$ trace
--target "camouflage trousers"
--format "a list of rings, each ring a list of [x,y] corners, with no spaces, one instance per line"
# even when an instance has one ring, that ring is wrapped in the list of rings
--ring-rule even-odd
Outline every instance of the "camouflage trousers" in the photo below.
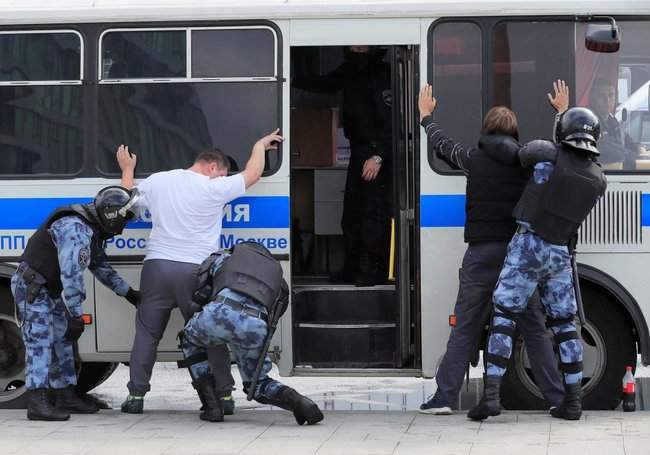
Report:
[[[559,349],[561,369],[564,373],[565,384],[581,383],[582,375],[582,366],[583,346],[577,334],[573,319],[577,311],[570,256],[567,247],[548,243],[532,232],[528,231],[523,233],[516,233],[509,244],[506,258],[493,295],[494,312],[488,341],[487,360],[487,374],[502,376],[506,370],[507,362],[511,355],[516,324],[515,319],[525,308],[530,297],[537,287],[541,302],[547,314],[547,324],[552,330]]]
[[[261,319],[234,309],[228,305],[214,301],[204,306],[202,311],[198,312],[186,323],[180,347],[186,360],[195,355],[201,355],[205,353],[206,348],[217,345],[228,344],[236,360],[244,386],[245,392],[253,376],[264,345],[267,332],[267,324]],[[263,367],[260,372],[254,396],[257,401],[265,398],[271,400],[279,397],[286,386],[268,376],[272,366],[270,358],[266,355]],[[204,377],[212,375],[207,359],[189,366],[193,380]],[[245,305],[259,311],[261,306],[247,299]]]
[[[30,390],[42,388],[49,388],[60,389],[77,383],[73,347],[71,341],[63,339],[67,328],[67,311],[62,298],[52,298],[43,287],[33,302],[27,304],[27,286],[21,276],[17,273],[12,277],[11,288],[18,310],[18,316],[22,323],[22,336],[25,347],[26,361],[26,388]]]

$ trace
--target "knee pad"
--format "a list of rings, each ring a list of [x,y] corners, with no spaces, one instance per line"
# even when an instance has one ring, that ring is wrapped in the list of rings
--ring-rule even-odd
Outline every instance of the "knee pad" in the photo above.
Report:
[[[505,309],[495,305],[492,316],[492,323],[491,323],[488,335],[488,343],[493,334],[500,334],[510,338],[512,340],[510,344],[514,343],[515,333],[515,328],[516,320],[519,314]],[[484,354],[486,361],[495,365],[506,370],[509,361],[509,357],[505,357],[497,354],[489,352],[489,344],[488,349]],[[494,319],[496,317],[503,318],[512,321],[512,326],[508,325],[494,325]]]
[[[560,345],[566,342],[575,340],[577,342],[581,342],[580,338],[573,324],[574,315],[570,315],[568,318],[547,318],[547,326],[550,327],[553,332],[555,342],[560,350]],[[560,370],[566,374],[574,374],[581,373],[583,369],[583,365],[582,361],[568,362],[564,362],[561,355],[560,358]],[[571,328],[568,331],[560,332],[561,328]]]

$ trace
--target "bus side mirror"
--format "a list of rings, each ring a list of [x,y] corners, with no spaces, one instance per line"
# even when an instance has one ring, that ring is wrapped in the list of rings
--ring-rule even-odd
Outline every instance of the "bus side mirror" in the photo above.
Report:
[[[612,23],[591,23],[587,25],[587,30],[585,38],[585,45],[587,49],[594,52],[607,53],[611,53],[618,52],[620,45],[620,31],[613,18],[609,18]]]

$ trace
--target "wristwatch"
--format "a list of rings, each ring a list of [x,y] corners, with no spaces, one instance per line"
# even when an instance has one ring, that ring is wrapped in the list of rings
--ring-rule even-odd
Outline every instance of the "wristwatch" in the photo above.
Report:
[[[382,157],[378,155],[374,155],[370,158],[373,159],[377,164],[381,165],[383,161]]]

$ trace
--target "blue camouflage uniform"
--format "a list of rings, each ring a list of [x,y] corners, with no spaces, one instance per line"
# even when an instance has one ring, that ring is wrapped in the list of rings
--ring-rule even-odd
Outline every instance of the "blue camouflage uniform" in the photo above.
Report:
[[[524,311],[529,298],[537,287],[542,303],[549,319],[549,324],[559,343],[560,359],[562,364],[582,364],[583,348],[579,339],[569,336],[563,342],[563,334],[570,335],[576,331],[573,319],[577,311],[577,305],[573,283],[571,259],[567,246],[549,243],[534,233],[527,223],[518,221],[520,227],[509,244],[506,258],[493,295],[494,312],[488,344],[487,371],[488,376],[503,376],[505,372],[505,361],[511,357],[515,324],[513,317]],[[551,162],[540,162],[535,165],[533,177],[538,185],[548,181],[555,167]],[[580,384],[583,374],[564,372],[565,384]]]
[[[185,358],[203,355],[208,347],[228,343],[235,357],[245,388],[250,384],[263,349],[267,333],[267,323],[262,319],[234,309],[226,304],[214,300],[207,304],[186,323],[181,342],[181,348]],[[273,365],[267,354],[253,395],[257,401],[278,398],[287,386],[269,377],[268,373]],[[253,310],[266,313],[266,308],[249,297],[225,287],[216,295],[225,297]],[[194,380],[212,376],[207,359],[189,366]],[[214,275],[230,255],[223,252],[210,268],[210,274]]]
[[[87,267],[98,280],[121,296],[125,296],[130,287],[106,261],[104,254],[94,258],[90,255],[93,230],[77,216],[67,216],[54,221],[50,227],[49,231],[57,251],[63,289],[62,295],[51,296],[44,285],[40,290],[34,301],[27,305],[27,285],[22,276],[27,264],[23,262],[11,279],[11,288],[18,310],[26,353],[26,389],[33,390],[43,388],[61,389],[77,383],[73,348],[73,342],[64,338],[69,317],[75,318],[82,316],[82,303],[86,297],[83,273]]]

